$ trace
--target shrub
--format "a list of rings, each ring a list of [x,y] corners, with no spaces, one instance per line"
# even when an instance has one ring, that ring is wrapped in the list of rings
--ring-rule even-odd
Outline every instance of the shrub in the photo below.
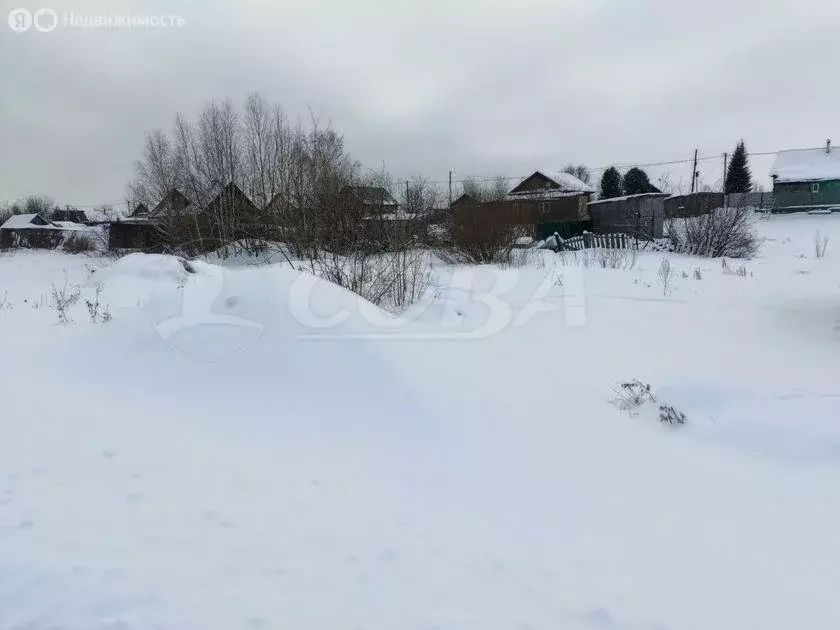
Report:
[[[70,311],[71,307],[77,303],[80,298],[81,290],[78,285],[69,285],[65,274],[64,284],[60,288],[53,284],[51,293],[52,303],[51,305],[57,312],[58,319],[60,324],[70,324],[73,320]]]
[[[706,215],[673,220],[668,225],[667,235],[676,251],[688,254],[711,257],[751,258],[758,252],[760,241],[755,231],[752,211],[746,207],[735,207],[733,208],[719,208]]]
[[[398,309],[403,309],[420,299],[427,291],[431,282],[431,262],[429,254],[424,251],[407,250],[388,255],[390,268],[387,273],[392,279],[388,302]]]
[[[595,259],[601,268],[622,269],[622,270],[633,269],[636,264],[638,256],[638,250],[634,247],[626,248],[599,248],[595,250]]]
[[[83,234],[72,234],[64,241],[63,248],[64,251],[71,254],[77,254],[95,251],[95,247],[88,236]]]
[[[827,247],[828,241],[829,240],[827,235],[822,235],[820,231],[817,231],[815,237],[815,255],[817,259],[823,259],[825,255]]]
[[[655,402],[655,397],[649,384],[644,384],[636,379],[622,383],[618,387],[614,392],[615,394],[614,403],[620,409],[624,411],[632,411],[650,402]]]
[[[670,290],[672,274],[672,270],[670,262],[667,258],[663,258],[660,262],[658,270],[658,276],[663,288],[663,295],[667,296],[670,294]]]
[[[687,419],[684,413],[681,412],[672,406],[662,404],[660,408],[659,418],[661,423],[674,426],[687,424]]]
[[[99,284],[95,288],[95,295],[93,299],[86,300],[86,305],[91,323],[103,323],[111,321],[111,317],[108,305],[103,305],[101,302],[101,297],[103,289],[103,285]]]
[[[648,404],[658,402],[650,386],[634,379],[620,384],[614,391],[615,396],[613,402],[620,410],[632,412]],[[659,407],[659,421],[664,424],[675,426],[687,424],[686,416],[672,405],[662,403]]]
[[[747,269],[744,265],[739,265],[739,267],[733,270],[727,263],[726,259],[722,259],[721,264],[724,275],[735,275],[741,277],[746,277],[749,275],[749,271]]]
[[[451,210],[446,218],[446,228],[450,239],[440,252],[442,258],[448,262],[459,264],[500,264],[507,265],[513,262],[513,251],[516,239],[524,234],[526,221],[516,216],[509,203],[497,202],[480,204],[466,204]]]

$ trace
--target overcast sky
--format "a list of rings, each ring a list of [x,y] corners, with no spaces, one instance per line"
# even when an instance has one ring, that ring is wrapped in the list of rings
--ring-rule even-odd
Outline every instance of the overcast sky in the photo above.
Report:
[[[688,158],[696,146],[702,155],[720,155],[743,137],[753,152],[819,145],[832,135],[840,141],[840,0],[410,0],[156,0],[150,1],[0,0],[4,15],[0,30],[0,202],[35,192],[50,195],[63,204],[90,205],[121,202],[147,130],[170,127],[176,111],[193,116],[207,99],[229,97],[240,104],[252,90],[280,103],[293,118],[312,107],[344,134],[349,151],[366,166],[386,166],[397,178],[417,173],[444,180],[449,173],[511,176],[574,162],[596,167],[613,163],[642,163]],[[117,14],[178,15],[185,20],[182,28],[79,28],[63,25],[64,13],[85,16]],[[53,32],[14,32],[5,22],[10,10],[20,7],[35,11],[44,5],[56,11],[61,21]],[[703,178],[711,184],[720,177],[721,159],[701,163]],[[754,161],[755,174],[765,179],[769,165],[768,159]],[[673,167],[673,179],[689,178],[690,167]]]

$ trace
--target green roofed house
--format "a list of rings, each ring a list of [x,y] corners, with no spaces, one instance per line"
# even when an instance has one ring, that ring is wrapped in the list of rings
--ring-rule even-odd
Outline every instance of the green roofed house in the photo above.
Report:
[[[793,212],[823,209],[836,209],[840,212],[840,151],[832,148],[830,139],[824,148],[782,151],[778,153],[771,171],[773,181],[774,203],[774,212]]]

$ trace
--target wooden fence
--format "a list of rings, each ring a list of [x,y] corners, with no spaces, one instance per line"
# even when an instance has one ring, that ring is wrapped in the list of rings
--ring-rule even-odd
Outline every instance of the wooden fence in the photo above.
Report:
[[[555,251],[579,251],[587,249],[623,249],[634,248],[641,251],[658,252],[673,252],[673,245],[669,238],[642,239],[622,233],[604,234],[598,234],[586,232],[582,235],[573,237],[568,239],[564,239],[558,235],[553,236],[546,240],[546,246]]]
[[[589,232],[584,232],[584,234],[569,239],[561,240],[560,244],[562,249],[576,251],[593,248],[614,249],[624,249],[630,247],[637,247],[640,241],[625,234],[618,233],[612,234],[596,234]]]

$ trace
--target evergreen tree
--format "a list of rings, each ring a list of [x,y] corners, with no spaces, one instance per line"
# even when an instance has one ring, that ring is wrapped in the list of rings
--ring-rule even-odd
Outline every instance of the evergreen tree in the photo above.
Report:
[[[608,199],[617,197],[621,197],[623,193],[622,188],[622,183],[620,174],[615,167],[609,167],[604,173],[601,180],[601,186],[600,199]]]
[[[647,174],[641,169],[634,167],[627,171],[624,176],[623,181],[624,195],[632,195],[656,192],[661,192],[656,187],[652,185]]]
[[[740,140],[733,153],[729,163],[725,179],[725,184],[724,189],[726,194],[751,192],[752,188],[751,175],[748,163],[748,156],[744,141]]]

